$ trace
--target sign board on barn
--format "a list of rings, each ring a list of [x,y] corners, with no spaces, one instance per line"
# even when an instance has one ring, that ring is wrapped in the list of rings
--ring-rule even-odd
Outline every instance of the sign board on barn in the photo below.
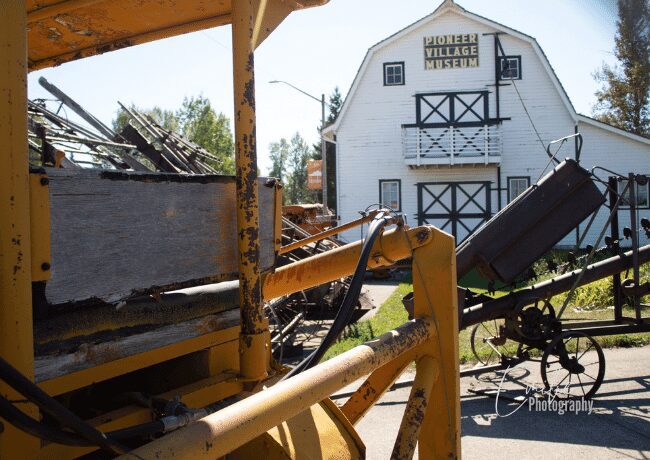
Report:
[[[424,53],[425,69],[430,70],[456,68],[479,67],[478,46],[478,33],[468,33],[466,34],[452,34],[436,36],[428,36],[424,37]]]
[[[318,190],[322,189],[322,160],[309,160],[307,165],[308,175],[308,189],[313,190]]]

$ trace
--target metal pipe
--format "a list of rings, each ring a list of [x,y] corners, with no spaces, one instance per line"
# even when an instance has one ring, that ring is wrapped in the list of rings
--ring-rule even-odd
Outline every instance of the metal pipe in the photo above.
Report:
[[[237,229],[238,241],[241,323],[240,346],[240,374],[247,379],[257,380],[266,377],[266,338],[268,330],[263,309],[261,290],[261,278],[259,266],[259,220],[257,180],[255,94],[254,71],[254,51],[253,36],[255,11],[254,0],[239,0],[232,3],[232,24],[235,130],[236,150],[235,154],[236,168]]]
[[[290,244],[280,248],[279,254],[283,254],[307,245],[313,242],[318,241],[343,232],[343,231],[371,222],[380,210],[373,210],[368,215],[361,218],[316,234]]]
[[[637,186],[635,174],[629,173],[628,180],[629,196],[630,221],[632,252],[632,259],[633,279],[635,288],[639,286],[640,276],[638,258],[638,229],[639,227],[637,219],[637,205],[636,194]],[[641,322],[641,318],[640,297],[635,294],[632,298],[635,314],[637,321]]]
[[[274,272],[267,274],[263,281],[263,296],[265,300],[269,300],[345,277],[353,272],[359,258],[361,249],[361,242],[357,241],[279,268]],[[423,226],[407,230],[403,226],[386,232],[374,243],[372,255],[368,263],[368,268],[392,265],[394,261],[403,259],[411,256],[413,250],[426,244],[433,238],[432,227]]]
[[[31,280],[31,247],[28,160],[26,4],[25,0],[0,0],[0,95],[0,138],[2,142],[2,166],[0,170],[0,251],[0,328],[0,355],[32,382],[34,377]],[[0,438],[0,458],[35,458],[39,444],[38,440],[21,432],[6,423]],[[0,393],[12,399],[20,399],[19,395],[8,388],[4,383],[0,383]],[[38,412],[30,405],[20,405],[29,416],[37,416]]]
[[[330,360],[208,416],[179,432],[172,433],[137,449],[121,458],[126,459],[154,458],[158,459],[173,458],[217,458],[221,457],[326,398],[347,384],[369,373],[411,349],[423,344],[433,336],[433,325],[429,319],[418,319],[407,323],[363,345],[357,347]]]
[[[618,183],[616,177],[611,176],[608,181],[609,205],[609,209],[612,216],[610,223],[610,229],[614,253],[618,253],[620,249],[619,244],[619,227],[618,208],[615,213],[613,209],[617,206],[618,198],[617,194],[618,188]],[[614,299],[614,316],[616,321],[620,322],[622,318],[621,280],[620,273],[615,273],[612,277],[613,301]]]
[[[416,448],[425,412],[429,403],[429,397],[438,374],[435,359],[429,356],[424,356],[417,361],[416,374],[404,414],[401,423],[397,438],[392,452],[391,459],[400,460],[405,460],[412,459]]]
[[[341,408],[341,411],[354,426],[383,395],[391,386],[403,372],[408,365],[416,358],[414,350],[405,353],[398,358],[375,370],[356,391],[352,393],[347,401]]]
[[[622,255],[609,258],[589,266],[584,270],[576,270],[555,278],[547,280],[530,287],[522,289],[497,299],[474,306],[463,310],[461,329],[491,319],[502,317],[509,312],[519,303],[533,299],[545,299],[569,290],[578,277],[582,276],[576,287],[582,286],[630,268],[632,264],[632,252],[628,251]],[[642,264],[650,261],[650,244],[638,249],[638,263]]]
[[[325,128],[325,107],[326,103],[324,93],[321,96],[321,130],[320,134],[321,140],[321,154],[322,160],[321,164],[322,182],[322,200],[324,207],[324,212],[327,213],[329,212],[328,203],[328,194],[327,171],[327,161],[326,156],[327,152],[325,139],[323,135],[323,131]]]

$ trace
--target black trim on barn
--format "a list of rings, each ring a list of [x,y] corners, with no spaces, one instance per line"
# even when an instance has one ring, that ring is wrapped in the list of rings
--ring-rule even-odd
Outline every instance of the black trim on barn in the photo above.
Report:
[[[505,56],[499,56],[498,59],[499,78],[501,80],[522,80],[522,63],[520,55],[507,55]],[[502,69],[502,63],[506,60],[511,60],[514,59],[517,61],[517,77],[504,77],[503,72],[510,69]]]
[[[387,62],[383,63],[383,86],[405,86],[405,61],[397,61],[395,62]],[[387,83],[387,66],[397,66],[397,65],[401,66],[401,83]]]
[[[419,93],[415,94],[416,123],[403,124],[402,127],[407,128],[411,127],[428,128],[461,127],[474,127],[498,124],[505,120],[510,120],[510,118],[489,118],[489,90],[482,91],[448,91]],[[436,119],[440,121],[430,121]]]
[[[457,237],[457,244],[461,242],[458,238],[459,225],[467,231],[466,237],[470,235],[484,223],[491,218],[491,181],[467,181],[465,182],[427,182],[417,183],[417,202],[418,210],[417,217],[419,226],[428,223],[428,219],[441,219],[445,222],[438,228],[448,231]],[[462,219],[481,219],[478,223],[470,228],[464,223]],[[427,213],[436,203],[447,212]],[[462,212],[471,202],[478,208],[478,212]],[[425,192],[433,199],[425,209],[423,196]],[[466,185],[480,185],[474,192],[465,190]],[[448,206],[442,201],[446,193],[450,194]],[[438,192],[432,191],[431,186],[441,186],[442,190]]]
[[[452,92],[436,92],[416,94],[416,125],[420,127],[436,127],[481,125],[490,124],[489,114],[488,91],[456,91]],[[439,122],[430,122],[436,118],[443,120]]]
[[[398,194],[399,208],[394,210],[401,213],[402,207],[401,184],[401,179],[379,179],[379,198],[378,202],[383,205],[387,205],[381,200],[383,200],[382,193],[382,184],[386,182],[397,182],[398,184]]]

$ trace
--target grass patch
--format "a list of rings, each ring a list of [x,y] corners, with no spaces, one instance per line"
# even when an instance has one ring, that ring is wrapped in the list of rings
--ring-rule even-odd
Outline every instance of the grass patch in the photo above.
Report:
[[[325,360],[338,355],[354,347],[379,336],[384,333],[397,327],[408,321],[408,315],[402,303],[402,298],[407,294],[412,291],[412,283],[400,283],[396,290],[384,303],[373,317],[365,321],[361,321],[346,328],[341,339],[331,347],[326,353],[324,357]]]

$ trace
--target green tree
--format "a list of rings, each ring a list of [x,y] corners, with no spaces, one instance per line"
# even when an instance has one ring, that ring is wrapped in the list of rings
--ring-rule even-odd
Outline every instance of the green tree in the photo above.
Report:
[[[227,174],[235,174],[234,151],[234,142],[229,119],[222,113],[216,113],[208,99],[201,95],[197,97],[185,98],[180,109],[176,112],[176,116],[179,120],[182,135],[191,141],[204,148],[215,155],[222,161],[221,165],[211,165],[220,172]]]
[[[314,202],[317,197],[315,191],[308,189],[308,182],[307,165],[309,160],[312,159],[312,153],[307,143],[297,131],[296,134],[288,142],[285,138],[281,138],[278,142],[274,142],[269,145],[271,164],[269,176],[278,178],[284,183],[283,204],[293,204],[310,203]]]
[[[287,159],[289,155],[289,145],[285,138],[281,138],[279,142],[274,142],[269,145],[270,157],[272,164],[269,174],[271,177],[275,177],[282,180],[286,177],[287,165]]]
[[[615,55],[619,63],[614,67],[604,64],[594,75],[595,79],[603,84],[601,89],[596,92],[597,102],[594,108],[594,114],[600,120],[639,135],[650,135],[650,3],[646,0],[618,0],[619,16],[615,41]]]

